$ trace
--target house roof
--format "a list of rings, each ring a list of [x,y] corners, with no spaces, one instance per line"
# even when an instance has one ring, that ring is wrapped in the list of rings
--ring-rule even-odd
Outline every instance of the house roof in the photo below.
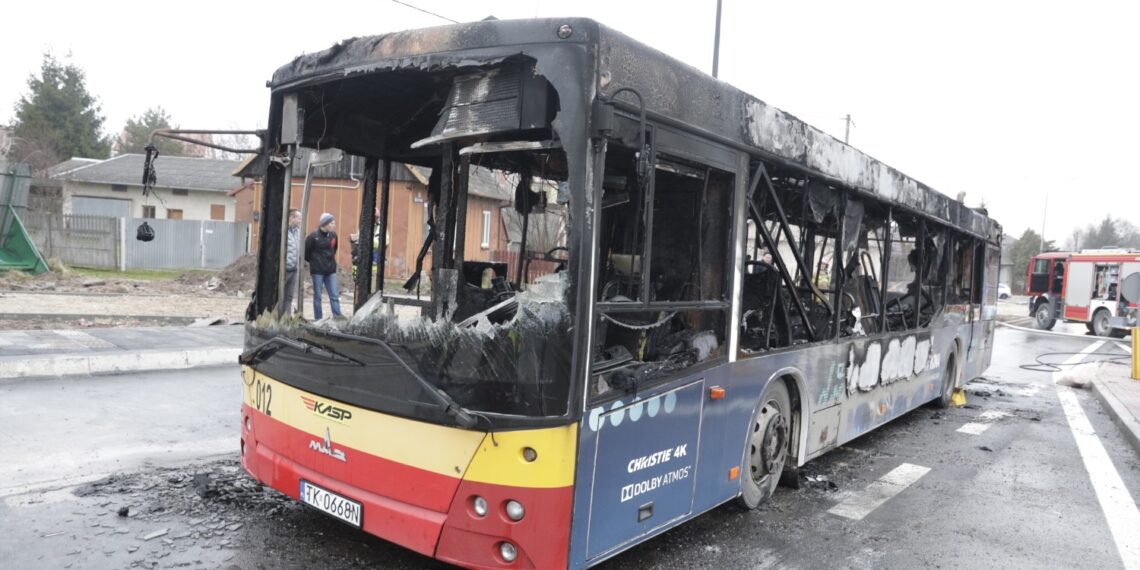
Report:
[[[161,156],[154,161],[156,181],[155,186],[159,188],[171,188],[215,192],[227,192],[241,184],[230,175],[241,161],[190,157]],[[54,177],[60,179],[84,182],[108,184],[119,184],[141,187],[145,156],[137,154],[125,154],[65,172]]]
[[[100,159],[85,158],[79,157],[75,157],[59,163],[50,167],[46,171],[47,178],[56,178],[82,168],[101,162]]]

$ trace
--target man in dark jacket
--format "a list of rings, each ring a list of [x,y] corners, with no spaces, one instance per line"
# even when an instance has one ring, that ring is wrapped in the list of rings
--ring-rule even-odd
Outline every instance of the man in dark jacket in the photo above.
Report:
[[[306,237],[305,248],[305,261],[309,263],[309,270],[313,280],[313,297],[314,320],[320,320],[323,316],[321,299],[323,287],[328,289],[330,300],[330,307],[334,316],[338,317],[342,316],[339,301],[339,290],[336,272],[337,268],[336,257],[338,242],[335,230],[336,225],[334,216],[329,213],[323,213],[320,218],[319,227]]]

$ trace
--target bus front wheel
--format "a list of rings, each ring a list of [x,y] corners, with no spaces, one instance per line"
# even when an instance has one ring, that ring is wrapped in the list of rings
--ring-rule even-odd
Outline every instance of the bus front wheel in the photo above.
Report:
[[[1056,320],[1051,305],[1049,301],[1043,301],[1038,304],[1034,313],[1034,327],[1040,330],[1051,330],[1055,324]]]
[[[782,380],[775,380],[770,383],[763,396],[750,425],[745,451],[746,471],[742,481],[741,502],[747,509],[755,509],[764,503],[774,492],[787,459],[791,429],[791,408],[790,397],[786,386]]]

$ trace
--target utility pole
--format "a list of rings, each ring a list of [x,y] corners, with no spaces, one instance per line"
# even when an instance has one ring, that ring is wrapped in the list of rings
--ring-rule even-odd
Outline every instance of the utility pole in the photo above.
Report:
[[[719,56],[720,34],[721,26],[722,0],[717,0],[716,17],[715,27],[714,48],[712,70],[712,77],[718,78]]]
[[[845,144],[849,144],[849,137],[850,129],[854,124],[849,113],[844,117],[845,125],[845,136],[844,140]]]
[[[1040,240],[1040,249],[1039,253],[1044,253],[1045,249],[1045,234],[1046,220],[1048,200],[1048,194],[1046,193],[1044,201],[1043,211],[1042,228]]]

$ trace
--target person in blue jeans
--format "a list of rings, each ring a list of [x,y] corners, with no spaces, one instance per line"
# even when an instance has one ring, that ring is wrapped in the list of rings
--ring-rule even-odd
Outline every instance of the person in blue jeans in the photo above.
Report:
[[[334,216],[329,213],[324,213],[320,216],[319,227],[307,236],[305,244],[305,261],[309,263],[309,268],[313,283],[313,300],[314,320],[322,320],[322,288],[327,289],[329,294],[329,305],[334,317],[342,317],[339,300],[339,289],[336,271],[336,257],[338,242],[335,231],[336,225]]]

